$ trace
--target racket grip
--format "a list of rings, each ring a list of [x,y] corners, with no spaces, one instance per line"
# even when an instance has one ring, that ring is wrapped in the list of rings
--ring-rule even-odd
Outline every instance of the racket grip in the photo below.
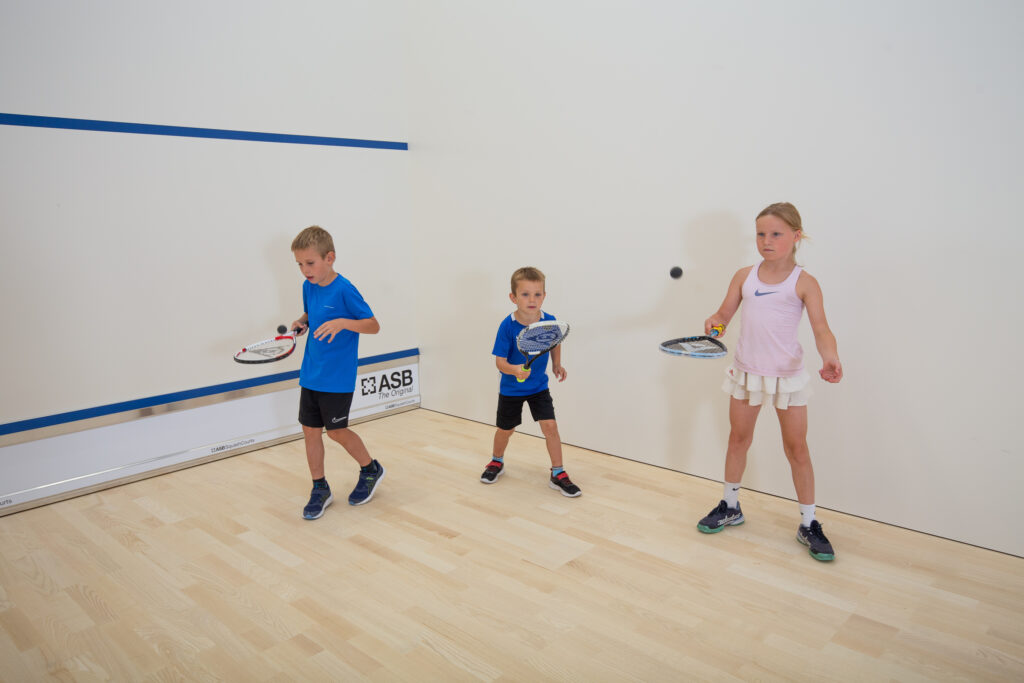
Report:
[[[526,382],[526,378],[519,378],[517,375],[517,382],[522,383]],[[526,372],[530,372],[530,370],[524,365],[523,367],[522,365],[522,370]]]
[[[712,327],[710,331],[710,337],[717,337],[723,333],[724,333],[725,326],[723,324],[719,324]]]

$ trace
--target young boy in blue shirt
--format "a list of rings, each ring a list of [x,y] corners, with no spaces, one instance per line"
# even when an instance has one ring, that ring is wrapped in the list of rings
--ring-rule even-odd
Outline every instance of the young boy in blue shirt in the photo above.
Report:
[[[308,338],[300,371],[300,395],[299,421],[303,429],[307,460],[313,484],[310,500],[303,510],[303,517],[308,520],[319,519],[334,499],[325,477],[323,432],[343,447],[361,466],[358,482],[349,497],[350,506],[364,504],[371,499],[385,471],[378,461],[371,458],[361,438],[348,428],[348,418],[354,392],[358,361],[359,334],[376,334],[381,328],[370,308],[354,285],[332,269],[336,256],[331,235],[318,225],[301,230],[290,246],[306,282],[302,285],[304,314],[292,323],[292,329],[313,332]]]
[[[481,476],[481,483],[492,484],[504,473],[503,455],[515,428],[521,423],[523,402],[528,403],[532,417],[540,424],[552,465],[549,486],[569,497],[579,497],[582,491],[569,478],[563,468],[561,442],[555,418],[552,398],[548,388],[547,363],[550,355],[553,373],[560,382],[566,380],[567,372],[561,364],[561,346],[557,347],[535,360],[528,371],[522,370],[527,359],[516,347],[516,338],[520,331],[530,324],[544,320],[555,320],[554,316],[542,311],[541,306],[546,296],[544,274],[536,268],[527,267],[516,270],[512,275],[510,299],[517,308],[499,326],[492,352],[501,375],[493,451],[493,457]]]

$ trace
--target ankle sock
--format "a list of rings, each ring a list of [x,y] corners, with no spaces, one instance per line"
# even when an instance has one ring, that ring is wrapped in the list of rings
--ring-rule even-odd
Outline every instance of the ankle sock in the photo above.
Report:
[[[741,483],[736,483],[724,482],[724,489],[723,498],[729,508],[736,508],[738,504],[738,493],[741,487]]]
[[[551,468],[551,473],[553,477],[556,476],[561,473],[564,472],[564,468],[560,466],[559,467],[555,467]]]
[[[503,464],[503,456],[501,457],[492,456],[492,461],[497,462]]]
[[[325,477],[322,478],[313,480],[313,484],[314,488],[330,488]]]
[[[361,473],[374,473],[378,471],[378,467],[376,461],[372,461],[369,465],[361,468]]]
[[[811,504],[807,505],[799,504],[800,513],[802,518],[801,525],[809,528],[812,522],[815,518],[815,514],[816,504]]]

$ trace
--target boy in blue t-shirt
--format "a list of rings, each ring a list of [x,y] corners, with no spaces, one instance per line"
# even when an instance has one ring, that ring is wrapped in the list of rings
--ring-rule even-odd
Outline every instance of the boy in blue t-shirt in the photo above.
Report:
[[[516,270],[512,275],[510,299],[517,309],[500,323],[492,353],[501,376],[492,459],[481,476],[481,483],[492,484],[504,471],[503,458],[505,450],[516,427],[521,424],[523,402],[528,403],[534,420],[538,422],[544,435],[552,466],[549,485],[569,497],[581,496],[581,490],[569,478],[563,469],[561,441],[557,427],[551,394],[548,389],[547,362],[550,354],[553,373],[561,383],[568,375],[561,363],[561,346],[556,347],[536,360],[527,371],[522,370],[527,359],[516,347],[516,338],[520,331],[530,324],[544,320],[555,320],[554,316],[543,312],[541,306],[546,296],[544,274],[536,268],[527,267]]]
[[[359,334],[376,334],[380,329],[379,323],[355,286],[332,269],[336,256],[331,235],[318,225],[303,229],[292,242],[291,249],[305,279],[303,286],[303,315],[291,324],[293,330],[314,330],[307,342],[300,372],[300,395],[299,421],[303,428],[307,460],[313,484],[310,500],[303,510],[303,518],[311,520],[320,518],[333,499],[325,476],[323,431],[346,450],[361,466],[358,482],[348,498],[351,505],[359,505],[369,501],[385,471],[378,461],[371,458],[361,438],[348,428],[348,418],[354,392],[358,361]]]

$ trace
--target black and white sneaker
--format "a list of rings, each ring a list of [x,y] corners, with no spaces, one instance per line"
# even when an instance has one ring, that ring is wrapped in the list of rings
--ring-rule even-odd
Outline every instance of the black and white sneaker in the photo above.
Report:
[[[582,493],[579,487],[572,482],[563,470],[557,475],[550,477],[549,485],[552,489],[559,490],[564,496],[571,497],[578,497]]]
[[[811,556],[820,561],[830,561],[834,560],[835,554],[832,546],[827,538],[824,534],[821,524],[816,520],[812,520],[810,527],[800,524],[796,537],[799,542],[808,547]]]
[[[738,501],[735,508],[729,508],[725,500],[721,500],[717,506],[708,515],[701,519],[697,526],[698,530],[704,533],[718,533],[726,526],[742,525],[745,521]]]
[[[495,482],[497,478],[504,473],[504,469],[503,462],[492,460],[486,467],[481,476],[480,481],[485,484],[491,484]]]

